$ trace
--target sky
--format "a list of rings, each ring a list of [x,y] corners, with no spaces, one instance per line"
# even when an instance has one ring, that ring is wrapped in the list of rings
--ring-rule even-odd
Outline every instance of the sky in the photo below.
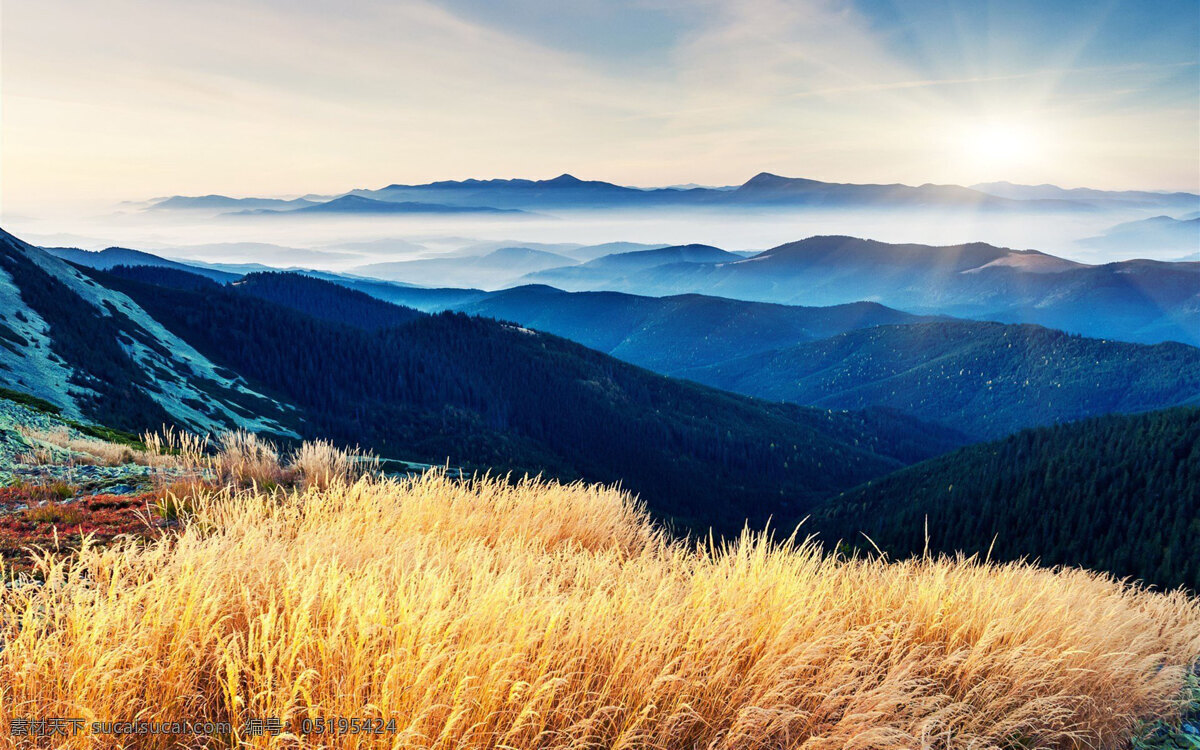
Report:
[[[760,171],[832,181],[970,184],[994,180],[1096,187],[1200,191],[1200,5],[1194,0],[1006,0],[505,0],[209,0],[42,0],[3,3],[0,25],[0,211],[34,210],[50,204],[112,204],[174,194],[291,195],[470,177],[552,177],[563,173],[633,185],[739,184]]]

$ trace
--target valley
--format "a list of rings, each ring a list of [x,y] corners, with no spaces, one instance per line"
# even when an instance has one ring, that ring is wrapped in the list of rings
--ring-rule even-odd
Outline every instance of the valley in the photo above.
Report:
[[[686,529],[736,531],[748,518],[759,524],[784,509],[800,509],[822,496],[962,444],[962,433],[886,409],[836,412],[760,402],[656,375],[556,337],[479,318],[403,310],[323,280],[294,276],[285,291],[253,278],[226,286],[174,268],[119,267],[110,272],[91,271],[93,284],[122,301],[209,366],[264,395],[278,421],[267,433],[364,445],[385,457],[495,471],[622,484],[643,495],[655,511]],[[138,432],[164,423],[191,426],[185,417],[132,409],[144,401],[153,405],[164,385],[145,375],[129,383],[130,398],[80,402],[80,414],[111,426]],[[83,377],[103,379],[86,353],[60,346],[62,360]],[[230,414],[199,400],[206,408],[201,426],[220,420],[227,429],[240,427],[244,402],[230,402],[241,411]],[[40,258],[42,252],[9,237],[11,257]],[[131,354],[117,346],[107,360],[113,368],[133,368]],[[71,393],[41,389],[34,395],[65,405]],[[75,325],[111,325],[104,315],[77,320]],[[88,338],[108,335],[102,327]],[[177,371],[191,363],[174,362]],[[17,348],[12,361],[24,358]]]
[[[941,312],[919,315],[864,300],[818,308],[688,293],[653,297],[618,291],[568,291],[541,284],[494,290],[422,286],[349,274],[205,267],[126,249],[92,253],[54,249],[53,254],[85,265],[60,264],[40,250],[7,235],[8,265],[28,285],[18,269],[47,267],[42,285],[55,285],[60,275],[116,299],[129,316],[101,316],[86,339],[104,340],[109,326],[144,320],[101,360],[57,333],[71,324],[60,305],[38,302],[57,325],[46,324],[45,348],[66,374],[60,386],[18,376],[13,385],[81,417],[134,432],[165,424],[194,429],[243,429],[248,417],[267,414],[274,422],[253,429],[276,440],[324,439],[367,448],[390,460],[476,471],[618,484],[640,495],[654,515],[679,534],[733,534],[744,525],[794,524],[816,512],[839,537],[854,538],[839,499],[886,486],[950,459],[961,446],[1004,438],[1025,428],[1087,424],[1077,420],[1123,414],[1173,414],[1200,405],[1200,349],[1178,342],[1145,344],[1090,338],[1033,325],[964,320]],[[748,257],[700,245],[616,250],[584,261],[545,250],[491,248],[418,266],[431,276],[567,261],[580,274],[625,274],[641,279],[756,262],[795,252],[790,248]],[[986,266],[1050,276],[1081,266],[1038,254],[1017,254],[982,245],[958,248],[899,247],[893,264],[914,274],[963,273]],[[128,397],[79,396],[70,383],[98,382],[147,356],[122,341],[147,339],[151,329],[188,355],[128,381]],[[1050,554],[1031,538],[1014,535],[1004,554],[1067,562],[1078,559],[1119,574],[1132,563],[1088,553]],[[887,245],[819,238],[795,247],[830,247],[842,268],[867,267]],[[197,387],[188,412],[164,409],[160,373],[172,387]],[[1104,517],[1106,494],[1082,494],[1076,508],[1088,517]],[[1184,568],[1172,579],[1161,569],[1136,569],[1145,579],[1195,584]],[[12,373],[29,366],[30,356],[10,341],[6,363]],[[995,471],[960,462],[960,485]],[[208,382],[190,362],[200,361],[223,381]],[[914,528],[907,516],[888,527],[897,535]],[[1135,506],[1157,500],[1123,494]],[[14,290],[23,301],[35,297],[19,285]]]

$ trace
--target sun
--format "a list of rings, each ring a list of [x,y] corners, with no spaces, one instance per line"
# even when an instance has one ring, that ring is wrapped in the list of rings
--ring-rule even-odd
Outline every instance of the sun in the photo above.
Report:
[[[1032,165],[1043,157],[1043,145],[1037,128],[1027,123],[1016,121],[990,121],[982,123],[969,124],[961,128],[960,158],[978,169],[994,173]]]
[[[1027,128],[1010,124],[989,125],[973,135],[972,151],[984,159],[1005,161],[1024,158],[1034,147],[1034,139]]]

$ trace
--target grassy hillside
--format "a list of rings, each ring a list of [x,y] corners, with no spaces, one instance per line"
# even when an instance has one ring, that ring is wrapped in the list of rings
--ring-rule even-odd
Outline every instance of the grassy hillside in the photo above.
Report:
[[[620,483],[644,496],[654,510],[693,530],[738,531],[747,519],[759,525],[772,515],[794,515],[820,498],[962,444],[960,434],[888,411],[841,413],[764,403],[656,375],[556,337],[465,315],[422,316],[400,326],[371,330],[328,322],[240,292],[237,286],[199,291],[153,286],[94,271],[105,284],[128,294],[167,328],[225,367],[303,411],[294,427],[300,434],[367,446],[382,454],[438,464]]]
[[[996,560],[1035,558],[1048,565],[1076,565],[1139,579],[1163,587],[1187,586],[1200,591],[1200,409],[1173,409],[1135,416],[1108,416],[1055,427],[1025,431],[992,443],[971,446],[909,468],[837,496],[821,506],[805,527],[828,541],[843,539],[870,549],[862,534],[895,557],[922,553],[927,533],[931,550],[985,554]]]
[[[231,733],[214,739],[223,746],[278,747],[283,738],[252,735],[248,720],[278,717],[286,730],[337,717],[379,719],[379,733],[307,735],[326,748],[623,748],[641,750],[872,747],[1126,748],[1140,720],[1177,714],[1189,664],[1200,650],[1200,606],[1195,599],[1131,589],[1094,574],[948,561],[877,562],[836,560],[805,546],[775,546],[754,535],[720,547],[694,549],[667,542],[625,494],[593,486],[496,482],[455,483],[435,474],[405,482],[368,480],[280,495],[223,493],[198,501],[179,532],[40,564],[47,585],[1,587],[0,732],[9,735],[20,716],[84,716],[103,721],[178,720],[229,722]],[[181,746],[178,736],[143,735],[133,745],[143,750]],[[68,749],[97,747],[87,731],[56,745]]]
[[[962,321],[946,321],[907,325],[886,325],[843,333],[826,340],[803,343],[677,374],[717,387],[763,398],[830,408],[856,409],[874,405],[887,406],[947,424],[983,438],[998,437],[1025,427],[1046,425],[1114,412],[1137,412],[1200,402],[1200,349],[1180,343],[1145,345],[1085,338],[1036,326]]]

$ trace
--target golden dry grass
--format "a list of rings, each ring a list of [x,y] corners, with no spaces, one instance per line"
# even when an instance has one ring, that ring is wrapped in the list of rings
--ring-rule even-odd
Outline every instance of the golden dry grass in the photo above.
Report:
[[[259,438],[256,434],[240,430],[223,433],[219,438],[219,450],[209,459],[208,464],[215,472],[219,480],[239,486],[251,485],[274,486],[282,483],[284,476],[278,449],[268,441]]]
[[[336,483],[351,482],[365,475],[378,472],[379,460],[371,454],[360,450],[346,450],[337,448],[332,442],[321,440],[305,441],[293,454],[288,468],[290,472],[302,478],[305,486],[325,489]]]
[[[336,483],[349,483],[365,475],[378,472],[379,462],[373,454],[357,449],[343,449],[326,440],[305,441],[291,452],[282,451],[273,443],[247,431],[231,431],[219,434],[215,440],[166,427],[162,432],[144,434],[146,462],[159,466],[167,466],[205,476],[215,485],[271,490],[285,485],[324,488]]]
[[[66,426],[53,429],[18,428],[20,432],[34,447],[21,457],[22,462],[36,465],[95,464],[114,466],[129,463],[175,469],[205,477],[213,485],[271,490],[284,485],[325,488],[335,483],[351,482],[365,475],[379,472],[379,460],[373,454],[359,449],[343,449],[326,440],[305,441],[292,451],[282,451],[273,443],[247,431],[226,431],[214,439],[166,426],[160,432],[146,432],[141,437],[145,448],[141,449],[93,438],[76,436]]]
[[[86,548],[70,561],[44,561],[45,586],[16,586],[1,593],[0,736],[7,737],[13,717],[79,716],[89,721],[185,718],[243,723],[249,717],[395,717],[396,734],[311,739],[305,746],[339,748],[741,748],[1122,747],[1137,718],[1169,714],[1176,708],[1186,666],[1200,651],[1200,604],[1181,593],[1156,595],[1088,573],[957,560],[889,562],[832,559],[808,544],[776,544],[753,534],[727,546],[692,548],[665,539],[626,494],[592,486],[486,480],[460,483],[433,473],[414,480],[341,482],[284,496],[229,491],[201,500],[178,536],[144,547]],[[294,738],[241,736],[245,746],[297,747]],[[60,747],[113,747],[113,738],[80,736]],[[175,747],[162,736],[128,740],[130,748]]]
[[[207,436],[201,436],[169,426],[164,426],[162,430],[157,432],[147,432],[142,435],[142,441],[146,448],[146,453],[152,465],[179,467],[193,469],[206,466],[209,459],[209,440]]]
[[[126,446],[98,439],[74,436],[66,427],[44,430],[18,426],[18,432],[34,445],[33,451],[22,457],[24,463],[42,465],[63,463],[116,465],[135,462],[145,463],[145,453]]]

